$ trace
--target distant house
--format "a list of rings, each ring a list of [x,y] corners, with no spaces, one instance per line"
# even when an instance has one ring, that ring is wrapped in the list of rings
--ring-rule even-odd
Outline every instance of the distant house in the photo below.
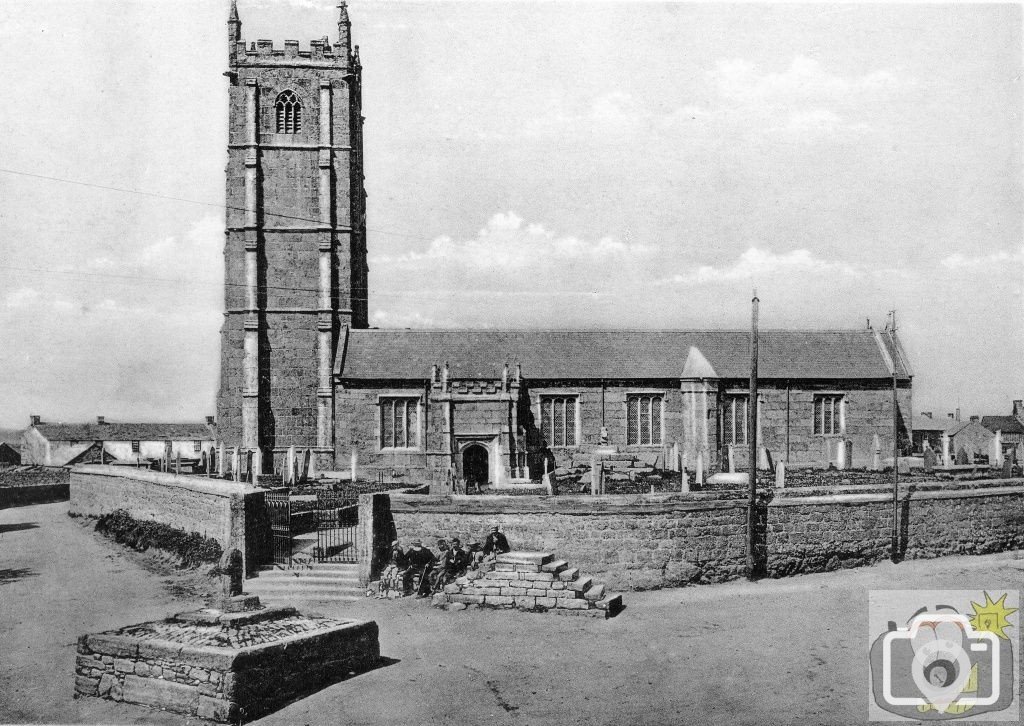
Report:
[[[975,463],[980,457],[983,461],[990,456],[991,448],[991,443],[995,435],[980,423],[977,416],[972,416],[968,422],[957,422],[955,426],[946,432],[950,439],[949,450],[950,456],[954,458],[959,457],[962,452],[966,454],[969,463]]]
[[[130,423],[108,422],[101,415],[95,423],[73,424],[42,422],[39,416],[32,416],[30,427],[23,432],[21,449],[23,464],[62,466],[83,463],[116,462],[133,462],[145,464],[168,455],[172,459],[179,457],[186,461],[209,459],[214,445],[216,430],[213,417],[207,417],[206,423]]]
[[[21,454],[17,449],[6,442],[0,442],[0,466],[9,465],[21,465]]]
[[[1013,411],[1011,416],[985,416],[981,418],[981,424],[991,432],[1000,432],[1004,453],[1013,453],[1017,461],[1024,461],[1024,401],[1016,399],[1013,403]]]
[[[961,423],[952,412],[943,417],[934,417],[932,412],[922,412],[921,415],[913,418],[912,429],[913,452],[917,454],[923,453],[925,443],[927,442],[932,450],[941,453],[942,449],[942,436],[945,432],[948,436],[950,430],[956,427]],[[956,451],[951,449],[951,455]]]

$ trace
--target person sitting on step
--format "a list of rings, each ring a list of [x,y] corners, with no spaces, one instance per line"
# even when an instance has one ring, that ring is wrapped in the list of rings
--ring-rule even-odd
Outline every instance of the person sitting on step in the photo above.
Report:
[[[430,592],[435,593],[440,591],[448,581],[449,572],[452,566],[453,556],[452,550],[447,541],[443,539],[437,540],[438,554],[437,560],[432,567],[429,575],[430,583]]]
[[[459,538],[455,537],[451,541],[451,558],[448,570],[452,579],[464,575],[470,564],[470,555],[462,546]]]
[[[419,584],[417,590],[417,596],[426,596],[430,588],[428,575],[436,560],[435,555],[429,549],[422,546],[421,540],[415,538],[411,543],[411,548],[406,554],[407,568],[403,574],[403,594],[412,594],[412,586],[414,578],[419,577]]]
[[[378,597],[391,597],[393,593],[402,594],[403,571],[407,568],[407,559],[399,541],[395,540],[391,544],[388,564],[381,574]]]
[[[491,530],[486,539],[483,550],[485,556],[501,554],[509,552],[511,549],[505,536],[499,530],[499,526],[495,524],[491,528]]]

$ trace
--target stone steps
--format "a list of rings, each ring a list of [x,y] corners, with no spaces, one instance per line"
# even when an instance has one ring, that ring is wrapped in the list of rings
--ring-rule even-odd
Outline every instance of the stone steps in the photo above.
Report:
[[[366,589],[359,584],[358,565],[346,563],[317,563],[310,566],[296,569],[286,569],[278,567],[262,568],[257,577],[246,580],[244,584],[246,592],[260,596],[261,601],[284,604],[295,601],[319,601],[352,600],[364,597]]]
[[[570,568],[564,560],[554,560],[550,553],[511,552],[496,556],[495,561],[483,563],[480,569],[470,572],[445,587],[444,592],[435,595],[433,605],[459,609],[469,606],[508,608],[607,618],[616,616],[622,609],[622,595],[608,595],[604,584],[595,583],[592,577],[580,574],[578,568]]]

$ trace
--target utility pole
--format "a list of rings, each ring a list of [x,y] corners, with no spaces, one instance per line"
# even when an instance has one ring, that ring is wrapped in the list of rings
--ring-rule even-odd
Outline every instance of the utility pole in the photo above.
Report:
[[[758,397],[758,325],[759,301],[755,288],[752,298],[752,319],[750,343],[751,363],[750,372],[747,427],[748,435],[749,465],[747,535],[746,559],[747,577],[751,580],[755,579],[756,499],[758,447],[757,429]]]
[[[899,474],[898,460],[899,456],[898,433],[897,369],[896,326],[896,311],[890,311],[891,319],[889,331],[892,365],[892,405],[893,427],[893,480],[891,554],[891,561],[895,563],[900,559],[898,553],[899,545]]]

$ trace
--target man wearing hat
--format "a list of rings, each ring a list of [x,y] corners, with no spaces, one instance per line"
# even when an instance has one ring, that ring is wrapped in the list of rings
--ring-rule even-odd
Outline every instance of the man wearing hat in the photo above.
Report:
[[[455,577],[459,576],[465,573],[470,563],[470,558],[469,554],[462,546],[458,537],[451,538],[451,556],[449,564],[449,574]]]
[[[505,536],[499,532],[499,528],[496,524],[491,527],[491,530],[486,539],[483,550],[484,555],[488,556],[492,554],[500,554],[509,552],[511,548]]]
[[[428,549],[423,547],[420,539],[414,539],[411,543],[411,548],[406,554],[407,568],[403,576],[403,587],[406,594],[411,592],[413,578],[417,575],[421,576],[417,596],[425,596],[430,591],[429,572],[436,559],[433,553]]]

